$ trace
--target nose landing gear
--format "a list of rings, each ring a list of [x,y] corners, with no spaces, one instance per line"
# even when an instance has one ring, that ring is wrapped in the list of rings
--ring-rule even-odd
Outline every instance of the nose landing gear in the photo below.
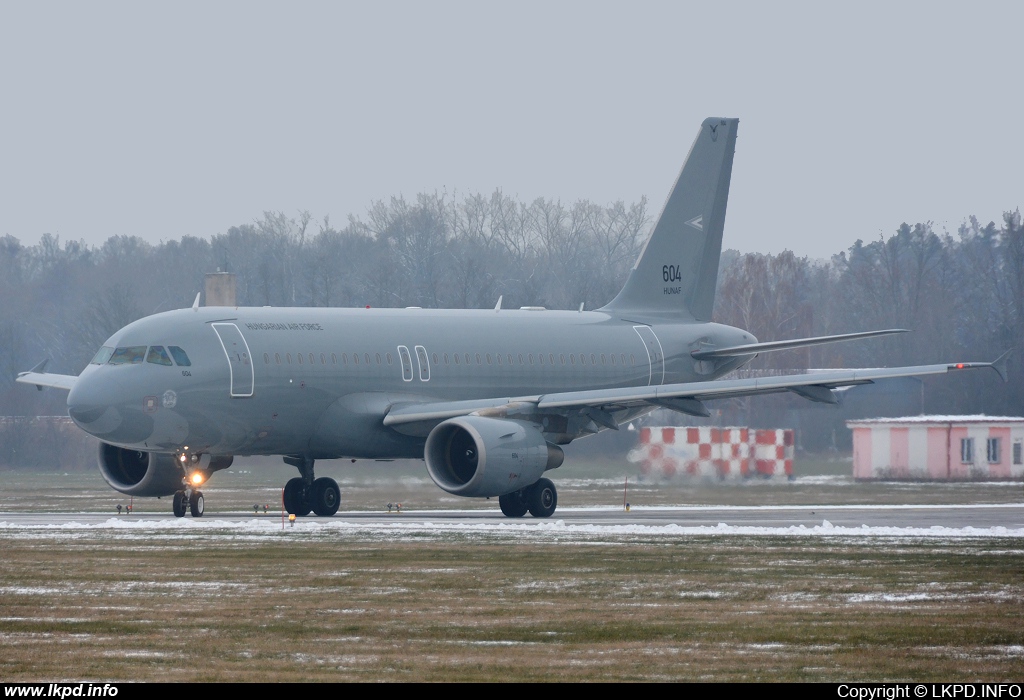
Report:
[[[188,490],[177,491],[173,497],[173,512],[176,517],[183,517],[188,510],[194,518],[202,517],[204,510],[204,497],[201,491],[197,490],[187,489]]]
[[[341,501],[340,489],[336,481],[328,477],[314,478],[313,458],[294,456],[286,456],[283,461],[299,469],[301,476],[293,478],[286,483],[283,496],[284,506],[289,513],[300,517],[308,515],[311,511],[322,517],[331,517],[338,511]]]

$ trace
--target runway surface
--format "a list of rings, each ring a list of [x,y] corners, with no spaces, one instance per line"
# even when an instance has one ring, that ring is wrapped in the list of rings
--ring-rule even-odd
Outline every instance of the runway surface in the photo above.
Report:
[[[295,530],[331,528],[437,530],[457,530],[562,529],[580,532],[637,532],[675,534],[759,534],[955,536],[995,536],[1024,537],[1024,504],[977,504],[971,505],[793,506],[677,506],[633,508],[628,513],[619,508],[560,508],[551,519],[505,518],[496,510],[441,510],[390,512],[340,512],[332,518],[307,517],[296,520]],[[282,526],[281,513],[208,512],[201,518],[175,518],[170,514],[139,514],[114,516],[98,513],[7,513],[0,513],[0,530],[88,528],[136,528],[140,529],[197,528],[208,530],[245,528],[263,530]]]

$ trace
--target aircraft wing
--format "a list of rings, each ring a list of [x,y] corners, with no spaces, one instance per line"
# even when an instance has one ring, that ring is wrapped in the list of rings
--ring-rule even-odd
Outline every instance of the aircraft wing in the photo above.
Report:
[[[77,376],[48,373],[43,371],[48,360],[45,360],[28,371],[19,373],[16,379],[17,382],[34,385],[40,390],[47,387],[61,389],[69,391],[74,385],[78,377]]]
[[[740,397],[789,391],[814,401],[836,403],[833,389],[867,383],[888,378],[935,375],[966,369],[993,368],[1006,381],[1005,354],[994,362],[939,364],[890,368],[834,370],[807,374],[743,379],[727,379],[698,382],[566,392],[542,395],[475,400],[403,404],[392,407],[383,420],[385,425],[396,427],[413,423],[436,423],[453,417],[472,414],[489,415],[504,415],[529,421],[529,413],[558,412],[580,410],[605,427],[616,427],[612,418],[612,412],[645,405],[665,407],[695,415],[708,415],[702,402],[706,400]]]

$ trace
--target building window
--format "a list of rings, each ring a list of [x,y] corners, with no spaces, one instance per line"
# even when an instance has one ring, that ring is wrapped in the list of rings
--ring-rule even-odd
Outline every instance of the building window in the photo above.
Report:
[[[965,464],[972,464],[974,460],[974,438],[963,438],[961,441],[961,462]]]
[[[987,438],[987,460],[989,464],[997,464],[1001,462],[1000,438]]]
[[[1014,465],[1019,465],[1024,464],[1024,441],[1018,440],[1013,443],[1013,454],[1012,456]]]

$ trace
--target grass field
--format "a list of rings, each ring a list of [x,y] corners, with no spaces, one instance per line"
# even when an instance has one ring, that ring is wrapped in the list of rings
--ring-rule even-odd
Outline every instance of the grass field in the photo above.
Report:
[[[262,680],[450,681],[629,680],[1019,681],[1024,671],[1024,538],[962,538],[583,535],[515,529],[482,533],[308,528],[246,532],[209,522],[198,528],[0,528],[0,677],[6,681],[35,680],[161,681]],[[858,484],[828,474],[789,482],[733,484],[649,484],[630,486],[633,503],[886,502],[1020,502],[1021,484]],[[371,510],[400,499],[408,508],[497,507],[492,503],[451,498],[433,486],[416,465],[394,464],[391,472],[363,469],[324,471],[342,481],[346,509]],[[110,511],[121,499],[94,474],[5,474],[0,510]],[[208,512],[249,509],[254,501],[275,500],[290,470],[240,464],[207,486]],[[621,503],[622,485],[613,465],[596,465],[596,479],[568,470],[556,475],[562,503]],[[165,501],[136,501],[136,508],[161,513],[170,508]]]

